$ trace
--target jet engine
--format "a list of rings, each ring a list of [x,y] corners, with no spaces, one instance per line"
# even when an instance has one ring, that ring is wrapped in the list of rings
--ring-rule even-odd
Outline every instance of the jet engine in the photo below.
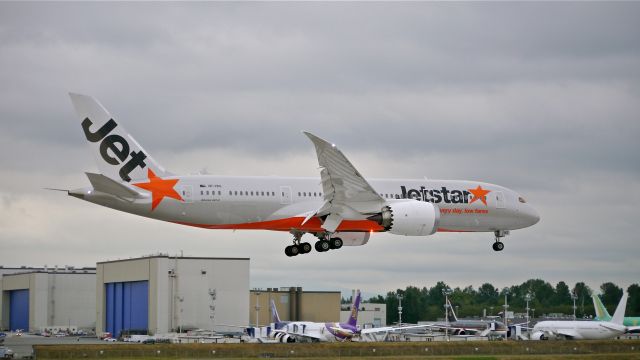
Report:
[[[385,231],[398,235],[411,236],[424,236],[434,234],[437,230],[440,218],[440,213],[439,208],[428,202],[409,200],[410,201],[391,202],[381,209],[381,213],[369,217],[368,220],[374,221],[384,227]]]
[[[275,339],[281,343],[291,343],[295,342],[295,337],[290,336],[289,334],[283,333],[278,333],[277,335],[276,333]]]
[[[534,340],[547,340],[549,339],[545,334],[543,331],[537,331],[533,333],[532,332],[531,339]]]

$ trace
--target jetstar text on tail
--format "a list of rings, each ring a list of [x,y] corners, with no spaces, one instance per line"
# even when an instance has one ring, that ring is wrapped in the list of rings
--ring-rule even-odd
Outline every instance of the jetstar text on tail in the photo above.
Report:
[[[100,146],[100,153],[104,161],[112,165],[118,165],[124,163],[119,172],[120,177],[128,183],[131,179],[129,175],[136,167],[145,168],[146,164],[144,161],[147,157],[145,153],[141,151],[137,152],[133,151],[129,152],[130,148],[129,143],[122,136],[115,134],[107,135],[119,125],[112,119],[105,123],[101,128],[94,132],[89,129],[93,124],[91,120],[87,117],[82,121],[82,127],[87,140],[91,142],[96,142],[101,141]],[[109,149],[115,157],[108,153]],[[130,157],[130,158],[125,164],[124,162]]]

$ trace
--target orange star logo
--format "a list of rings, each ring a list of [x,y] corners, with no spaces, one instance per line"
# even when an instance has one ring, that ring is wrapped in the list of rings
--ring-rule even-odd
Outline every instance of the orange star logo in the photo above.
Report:
[[[486,207],[487,204],[486,199],[486,195],[492,191],[484,189],[479,185],[476,189],[468,189],[474,196],[469,203],[470,204],[474,202],[479,199],[479,200],[483,202]]]
[[[164,197],[168,197],[176,199],[182,201],[184,201],[180,195],[174,189],[175,184],[180,180],[178,179],[168,180],[164,180],[156,175],[151,169],[148,169],[148,174],[149,182],[145,183],[140,183],[132,184],[138,187],[148,191],[152,193],[152,211],[156,208],[163,199]]]

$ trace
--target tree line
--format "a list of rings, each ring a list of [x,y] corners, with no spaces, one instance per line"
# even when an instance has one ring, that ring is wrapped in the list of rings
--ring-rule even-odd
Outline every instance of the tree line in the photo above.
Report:
[[[510,311],[517,313],[525,313],[526,295],[530,294],[529,308],[531,314],[537,317],[552,313],[573,314],[573,295],[576,299],[576,318],[595,317],[593,302],[591,298],[592,289],[583,282],[578,282],[571,288],[563,281],[558,282],[555,287],[548,282],[538,279],[530,279],[521,284],[500,289],[487,282],[476,289],[472,286],[451,288],[441,281],[431,288],[410,286],[387,293],[385,297],[380,294],[364,301],[374,303],[385,303],[387,310],[387,323],[394,323],[398,321],[399,293],[402,297],[402,321],[408,323],[437,320],[444,317],[445,288],[450,291],[449,299],[458,317],[480,317],[486,312],[487,316],[496,315],[503,310],[504,298],[506,291]],[[600,287],[601,300],[612,316],[624,290],[612,282],[605,282]],[[640,316],[640,285],[632,284],[627,289],[629,296],[625,316]],[[352,299],[343,299],[344,302],[350,303]]]

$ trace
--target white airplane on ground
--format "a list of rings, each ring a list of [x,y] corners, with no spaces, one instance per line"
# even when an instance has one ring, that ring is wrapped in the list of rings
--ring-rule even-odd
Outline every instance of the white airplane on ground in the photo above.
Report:
[[[612,321],[543,321],[539,322],[533,327],[531,338],[533,340],[546,340],[550,338],[585,339],[591,340],[594,339],[607,339],[622,335],[628,331],[628,327],[624,326],[623,324],[628,294],[624,293],[611,320]]]
[[[381,179],[367,181],[336,146],[309,133],[305,133],[315,146],[321,170],[320,178],[278,177],[244,177],[201,175],[177,176],[164,169],[140,145],[94,98],[85,95],[69,94],[80,119],[85,138],[91,144],[101,174],[86,173],[92,186],[68,191],[69,195],[110,208],[168,222],[210,229],[277,230],[293,234],[293,244],[284,248],[287,256],[310,253],[312,245],[301,238],[307,232],[318,238],[314,248],[320,253],[347,245],[365,245],[373,232],[385,232],[407,236],[426,236],[439,232],[492,232],[496,235],[493,250],[500,251],[505,247],[500,240],[512,230],[532,226],[540,220],[537,212],[518,193],[500,186],[482,182],[458,180],[419,180]]]
[[[360,302],[361,302],[361,294],[358,289],[352,303],[350,316],[346,323],[332,323],[334,322],[325,323],[302,321],[295,321],[285,322],[281,321],[273,302],[271,304],[274,328],[270,335],[277,341],[285,343],[305,341],[318,342],[329,342],[350,340],[359,333],[356,325]]]

